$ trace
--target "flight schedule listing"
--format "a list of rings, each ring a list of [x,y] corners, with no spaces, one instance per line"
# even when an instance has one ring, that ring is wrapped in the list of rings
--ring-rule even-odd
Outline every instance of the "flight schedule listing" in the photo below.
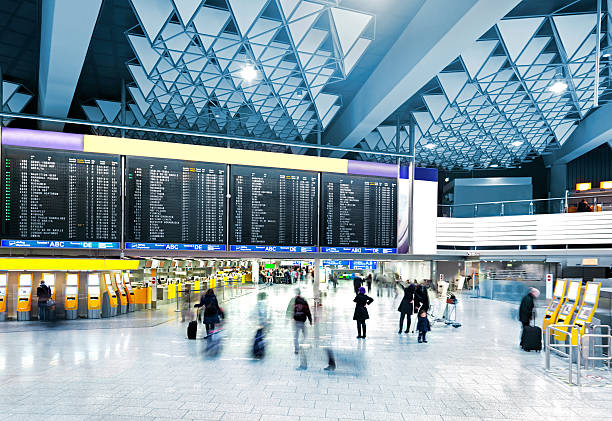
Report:
[[[231,208],[230,219],[231,235],[230,243],[237,245],[315,246],[317,242],[318,216],[318,174],[313,172],[255,167],[231,166]]]
[[[217,164],[175,160],[128,157],[126,161],[127,186],[126,205],[126,242],[193,244],[225,244],[226,240],[225,226],[226,164]]]
[[[3,170],[2,191],[4,211],[2,217],[2,238],[14,240],[36,240],[49,242],[49,247],[119,248],[121,232],[121,168],[119,156],[67,151],[51,151],[43,149],[32,149],[5,147],[2,151]],[[16,242],[17,246],[28,245],[28,242]],[[107,244],[100,244],[96,242],[110,242]]]
[[[397,238],[397,181],[391,178],[323,173],[322,178],[322,222],[321,245],[329,247],[357,247],[396,248]]]

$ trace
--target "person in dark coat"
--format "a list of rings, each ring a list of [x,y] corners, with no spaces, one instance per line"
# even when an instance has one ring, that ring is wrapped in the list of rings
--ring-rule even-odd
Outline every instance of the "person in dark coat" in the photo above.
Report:
[[[363,284],[363,280],[358,273],[354,278],[353,281],[355,294],[358,294],[359,289]]]
[[[357,321],[358,339],[362,338],[365,339],[366,337],[366,320],[369,319],[369,315],[366,306],[370,304],[374,301],[370,296],[365,295],[365,288],[360,287],[356,296],[353,301],[356,303],[353,319]]]
[[[221,308],[220,308],[214,291],[211,287],[201,298],[200,303],[194,307],[204,307],[204,318],[203,322],[205,325],[207,335],[214,330],[214,325],[220,323]]]
[[[535,300],[540,294],[539,290],[535,288],[530,288],[529,293],[523,297],[519,307],[519,319],[521,322],[523,327],[529,326],[531,320],[533,316],[533,312],[535,304]]]
[[[49,308],[47,304],[49,300],[50,300],[52,296],[50,287],[45,284],[44,280],[41,280],[40,284],[37,288],[37,293],[39,313],[39,321],[47,321],[49,317]]]
[[[585,199],[582,199],[578,204],[576,212],[591,212],[592,210],[588,203]]]
[[[404,333],[409,333],[411,322],[411,316],[414,310],[415,291],[416,291],[414,284],[409,284],[405,288],[400,282],[399,284],[398,284],[403,291],[404,295],[397,310],[401,313],[399,323],[399,329],[398,334],[402,333],[404,319],[405,319],[407,315],[407,322],[406,329]]]
[[[430,323],[427,317],[427,312],[421,309],[418,316],[417,329],[418,333],[419,331],[418,342],[421,343],[427,343],[426,337],[426,333],[431,330]]]
[[[367,276],[366,280],[367,288],[367,292],[370,293],[372,285],[373,278],[371,273]]]
[[[428,312],[430,306],[428,292],[427,287],[423,284],[419,284],[416,290],[416,294],[415,301],[419,303],[419,307],[415,308],[415,312],[419,311],[423,311]]]

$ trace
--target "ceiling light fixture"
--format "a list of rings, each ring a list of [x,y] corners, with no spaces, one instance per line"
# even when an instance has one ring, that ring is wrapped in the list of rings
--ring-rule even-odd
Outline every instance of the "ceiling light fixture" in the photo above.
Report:
[[[558,80],[552,84],[548,89],[550,91],[554,93],[555,94],[561,94],[566,91],[568,86],[567,83],[566,83],[562,81]]]
[[[431,143],[424,145],[425,148],[431,150],[435,148],[436,147],[435,144]]]
[[[611,55],[610,53],[606,53],[601,57],[605,58],[609,58]]]
[[[241,78],[247,82],[249,82],[249,83],[253,81],[257,78],[258,74],[257,70],[250,64],[246,64],[241,70],[240,73]]]
[[[492,168],[496,168],[500,165],[493,163],[495,164],[491,164],[490,167]]]
[[[521,146],[524,143],[521,141],[517,141],[519,140],[512,142],[512,146],[517,147]]]

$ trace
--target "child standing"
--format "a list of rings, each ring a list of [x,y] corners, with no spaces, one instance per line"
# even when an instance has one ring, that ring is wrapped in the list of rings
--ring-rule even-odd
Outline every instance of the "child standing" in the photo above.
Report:
[[[417,325],[417,329],[419,333],[418,340],[419,343],[427,343],[426,337],[426,333],[431,330],[429,320],[428,320],[426,311],[420,310]]]

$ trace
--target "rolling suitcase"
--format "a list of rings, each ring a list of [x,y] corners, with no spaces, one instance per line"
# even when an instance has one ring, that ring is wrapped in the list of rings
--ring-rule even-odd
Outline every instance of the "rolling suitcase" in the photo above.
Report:
[[[189,322],[187,330],[187,335],[188,339],[196,339],[197,329],[198,322],[194,320],[194,321]]]
[[[265,353],[264,330],[265,329],[261,328],[257,330],[254,340],[253,348],[252,352],[254,358],[259,359],[263,358]]]
[[[526,351],[542,351],[542,331],[540,327],[534,326],[525,326],[522,331],[521,344],[522,349]]]

